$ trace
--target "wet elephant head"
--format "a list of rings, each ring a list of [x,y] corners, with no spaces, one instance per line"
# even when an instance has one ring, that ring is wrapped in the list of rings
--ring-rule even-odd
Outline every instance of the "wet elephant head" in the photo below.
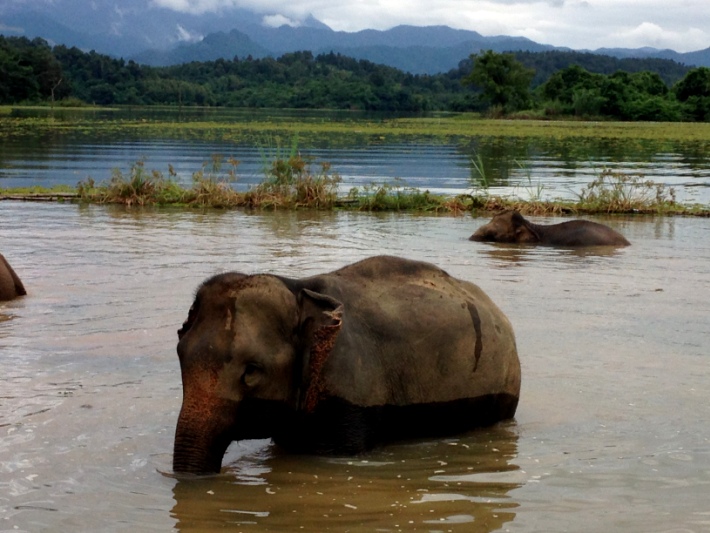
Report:
[[[177,348],[180,361],[183,387],[183,402],[176,429],[173,463],[175,472],[207,473],[219,471],[223,455],[232,440],[270,437],[284,422],[285,417],[297,409],[298,399],[304,396],[304,381],[315,376],[304,366],[303,352],[318,353],[318,343],[328,343],[328,339],[339,327],[338,302],[326,296],[307,290],[294,294],[277,278],[265,275],[247,276],[236,273],[218,275],[204,283],[199,289],[186,321],[178,332],[179,340]]]
[[[0,301],[4,301],[11,300],[19,296],[26,295],[26,291],[22,282],[10,265],[6,260],[2,254],[0,254]]]
[[[495,215],[490,222],[477,229],[469,239],[473,241],[508,243],[534,243],[539,242],[540,238],[538,234],[533,230],[521,214],[516,211],[511,210]]]

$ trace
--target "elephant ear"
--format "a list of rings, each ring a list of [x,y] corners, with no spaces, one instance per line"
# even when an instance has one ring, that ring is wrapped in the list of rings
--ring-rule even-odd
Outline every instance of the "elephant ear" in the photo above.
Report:
[[[313,411],[325,392],[325,381],[322,374],[323,368],[332,350],[342,325],[343,303],[328,296],[304,288],[299,295],[300,317],[299,315],[300,335],[304,356],[303,381],[302,385],[301,408],[309,414]]]
[[[541,239],[539,234],[523,216],[518,211],[514,211],[511,219],[513,223],[516,240],[516,242],[521,243],[539,242]]]

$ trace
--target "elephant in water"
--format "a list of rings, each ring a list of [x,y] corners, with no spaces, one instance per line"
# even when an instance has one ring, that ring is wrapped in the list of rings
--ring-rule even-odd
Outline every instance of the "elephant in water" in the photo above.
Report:
[[[186,321],[178,332],[177,350],[182,373],[183,401],[175,432],[173,470],[179,473],[218,473],[226,449],[233,440],[271,437],[283,449],[302,453],[353,454],[394,439],[448,435],[513,417],[518,404],[521,376],[513,329],[505,315],[477,285],[454,278],[434,265],[390,256],[376,256],[329,273],[301,279],[291,279],[269,274],[246,275],[234,272],[214,276],[200,285]]]
[[[11,300],[19,296],[26,295],[26,291],[21,280],[1,253],[0,255],[0,301],[4,301]]]
[[[596,246],[627,246],[631,243],[622,235],[609,227],[595,222],[584,220],[575,220],[549,225],[539,225],[526,220],[518,211],[510,210],[494,216],[492,220],[475,231],[468,240],[505,243],[536,244],[569,247]]]

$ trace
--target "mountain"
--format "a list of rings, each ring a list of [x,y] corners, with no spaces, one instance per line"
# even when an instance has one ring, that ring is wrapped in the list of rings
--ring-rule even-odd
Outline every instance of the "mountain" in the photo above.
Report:
[[[602,48],[592,51],[593,53],[607,55],[620,58],[655,58],[672,60],[681,63],[692,66],[701,66],[710,67],[710,48],[693,52],[679,53],[669,49],[663,49],[661,50],[649,47],[635,49],[611,48]]]
[[[286,53],[309,50],[316,54],[335,52],[350,57],[387,65],[416,74],[432,74],[456,68],[462,59],[468,58],[470,54],[489,49],[500,52],[511,50],[540,51],[551,50],[555,47],[538,44],[523,38],[506,37],[486,38],[473,31],[456,30],[443,26],[422,27],[400,26],[387,31],[365,30],[353,33],[336,32],[329,29],[300,27],[260,28],[249,26],[244,32],[233,30],[227,34],[221,32],[207,35],[202,42],[181,45],[168,51],[151,50],[131,57],[137,62],[155,66],[164,66],[194,61],[209,61],[221,58],[281,56]]]
[[[243,24],[259,25],[263,17],[244,9],[232,8],[221,12],[198,15],[178,12],[157,6],[145,0],[33,0],[14,0],[9,2],[0,2],[0,33],[13,36],[42,37],[52,44],[63,44],[114,56],[127,58],[150,49],[165,50],[177,47],[181,44],[198,42],[210,33],[227,32]]]
[[[385,31],[367,30],[356,32],[335,31],[310,15],[301,21],[292,21],[276,13],[264,16],[242,8],[226,7],[217,12],[197,14],[174,11],[145,0],[13,0],[0,3],[0,34],[43,38],[52,44],[63,44],[157,66],[222,58],[279,56],[289,52],[309,50],[315,54],[333,52],[392,66],[416,74],[431,74],[449,71],[472,54],[487,49],[499,52],[571,50],[537,43],[526,38],[503,36],[486,37],[474,31],[453,29],[445,26],[399,26]],[[693,66],[710,66],[710,49],[686,53],[650,48],[631,49],[605,48],[587,52],[621,58],[662,58]]]
[[[132,59],[139,63],[156,66],[166,66],[196,61],[200,62],[214,60],[221,58],[231,59],[235,56],[242,58],[250,57],[261,58],[272,55],[269,50],[255,43],[245,34],[236,30],[232,30],[227,33],[223,32],[211,33],[198,42],[193,44],[180,43],[177,47],[167,50],[148,50],[133,56]]]
[[[449,46],[439,47],[408,44],[404,46],[370,45],[365,45],[358,47],[335,46],[328,48],[321,48],[315,52],[320,53],[326,53],[331,51],[358,59],[365,59],[375,63],[385,64],[413,74],[434,74],[448,71],[457,67],[461,61],[466,59],[472,54],[491,49],[496,52],[517,51],[539,52],[556,49],[554,47],[535,43],[526,39],[510,37],[504,38],[488,38],[478,35],[477,38],[465,41]],[[436,41],[424,40],[429,43]]]

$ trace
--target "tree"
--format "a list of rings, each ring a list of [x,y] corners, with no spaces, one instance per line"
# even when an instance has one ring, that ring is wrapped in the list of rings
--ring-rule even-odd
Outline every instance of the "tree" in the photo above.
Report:
[[[588,94],[597,93],[602,84],[603,76],[599,74],[594,74],[575,64],[556,72],[539,88],[540,94],[544,100],[552,102],[559,102],[568,107],[574,104],[579,97],[580,91],[583,91]]]
[[[513,54],[499,54],[489,50],[480,55],[472,54],[473,68],[470,74],[462,79],[462,83],[479,87],[482,91],[482,97],[492,105],[498,107],[505,113],[527,108],[530,103],[530,85],[535,73],[533,69],[525,68],[523,64],[516,60]]]
[[[0,36],[0,101],[7,103],[11,103],[23,101],[38,101],[52,97],[62,79],[62,71],[60,63],[56,60],[48,43],[42,39],[38,38],[31,40],[24,37],[16,38],[6,38]]]
[[[688,74],[673,87],[676,98],[685,105],[687,114],[694,119],[700,121],[710,120],[710,68],[704,67],[700,67],[690,70]]]

